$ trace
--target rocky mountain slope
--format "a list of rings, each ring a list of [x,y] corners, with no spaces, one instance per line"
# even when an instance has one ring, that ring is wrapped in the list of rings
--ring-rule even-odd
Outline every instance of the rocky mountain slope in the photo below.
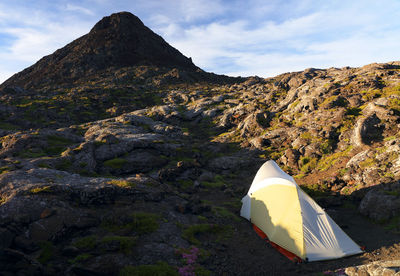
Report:
[[[19,128],[56,127],[67,126],[73,123],[80,123],[122,114],[126,112],[160,103],[165,94],[165,90],[160,90],[160,87],[175,84],[187,85],[195,83],[218,84],[232,83],[240,79],[205,72],[193,64],[190,58],[186,57],[145,26],[136,16],[126,12],[121,12],[104,18],[95,25],[89,33],[79,38],[50,55],[44,57],[35,64],[16,74],[0,85],[0,123],[5,128],[12,129]]]
[[[330,275],[382,272],[395,273],[394,261],[399,259],[400,203],[399,123],[400,107],[400,62],[368,65],[360,68],[309,69],[265,79],[256,77],[240,79],[206,73],[148,29],[134,16],[127,12],[104,17],[89,33],[14,76],[0,86],[0,140],[0,275],[158,275],[178,275],[195,271],[196,275],[252,275],[263,273],[269,275],[302,275],[324,273]],[[302,185],[303,189],[311,195],[358,244],[367,246],[363,255],[333,261],[294,265],[259,239],[247,221],[239,217],[240,203],[260,165],[268,159],[274,159]]]
[[[124,12],[105,17],[95,25],[89,33],[79,38],[57,51],[51,55],[44,57],[35,64],[12,77],[3,84],[3,86],[19,86],[32,89],[38,88],[48,83],[55,84],[59,83],[64,84],[67,82],[89,77],[111,67],[117,68],[141,65],[164,67],[170,68],[175,67],[192,71],[200,70],[191,61],[153,32],[142,23],[139,18],[127,12]]]

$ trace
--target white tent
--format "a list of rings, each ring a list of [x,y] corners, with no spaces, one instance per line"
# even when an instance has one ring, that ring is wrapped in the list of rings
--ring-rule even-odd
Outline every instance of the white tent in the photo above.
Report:
[[[292,177],[284,172],[279,167],[274,161],[270,160],[263,164],[257,173],[247,194],[242,200],[241,216],[249,220],[265,234],[271,242],[301,258],[302,260],[313,261],[333,259],[364,252],[360,248],[326,213],[319,205],[300,188]]]

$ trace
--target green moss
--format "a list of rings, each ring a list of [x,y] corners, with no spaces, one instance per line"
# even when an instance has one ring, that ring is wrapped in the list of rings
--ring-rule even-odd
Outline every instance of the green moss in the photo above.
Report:
[[[91,235],[89,236],[83,237],[77,240],[73,243],[74,246],[81,250],[88,251],[94,249],[97,245],[97,238],[95,235]]]
[[[299,179],[304,178],[306,175],[304,173],[300,173],[296,175],[295,174],[294,178]]]
[[[307,132],[303,132],[300,136],[302,138],[308,140],[312,140],[313,136],[312,135],[310,132],[306,131]]]
[[[83,128],[82,126],[71,126],[70,128],[74,129],[75,133],[80,136],[84,136],[85,132],[86,134],[87,128]]]
[[[396,95],[400,95],[400,85],[398,84],[394,86],[388,86],[384,88],[383,89],[384,96]]]
[[[227,209],[228,208],[217,206],[213,206],[212,209],[213,213],[217,216],[231,220],[240,221],[240,218],[236,215]]]
[[[199,239],[198,240],[199,236],[207,236],[211,234],[220,234],[225,232],[227,234],[229,233],[229,229],[225,227],[215,224],[195,224],[186,228],[183,232],[182,237],[191,243],[198,246],[202,244],[201,243]],[[220,238],[222,238],[223,234]]]
[[[156,214],[144,212],[136,212],[130,215],[130,221],[126,223],[122,223],[116,219],[107,219],[102,222],[102,226],[106,229],[112,232],[117,232],[121,230],[126,230],[133,231],[140,235],[151,233],[157,230],[159,226],[158,219],[159,221],[159,216]]]
[[[332,152],[335,142],[333,139],[323,139],[319,145],[319,147],[320,149],[323,154],[328,154],[332,153]]]
[[[115,169],[121,169],[128,161],[122,158],[116,158],[108,160],[103,163],[105,167],[106,166]]]
[[[93,257],[93,255],[86,253],[82,253],[84,254],[81,254],[77,256],[72,260],[69,261],[69,263],[74,264],[81,263]]]
[[[181,127],[182,132],[185,133],[189,133],[189,128],[185,127]]]
[[[19,130],[20,128],[19,126],[9,123],[0,121],[0,129],[7,130]]]
[[[334,102],[335,102],[335,106],[339,106],[343,107],[347,106],[348,103],[345,98],[341,97],[339,99],[339,97],[335,95],[330,97],[329,97],[325,99],[321,106],[327,106]]]
[[[378,89],[369,89],[371,90],[367,90],[361,91],[362,99],[365,101],[371,101],[373,99],[380,97],[382,95],[382,91]]]
[[[398,138],[396,137],[398,136],[394,135],[392,136],[386,137],[385,136],[384,141],[390,141]]]
[[[213,180],[214,181],[203,181],[202,184],[204,187],[209,188],[219,188],[228,183],[222,175],[216,175]]]
[[[326,186],[328,185],[322,184],[318,185],[317,183],[313,183],[309,184],[303,185],[301,187],[306,193],[312,197],[316,197],[329,195],[330,191],[330,189]]]
[[[132,216],[133,220],[132,225],[133,229],[139,234],[142,234],[149,233],[153,232],[159,228],[159,224],[158,222],[159,216],[155,214],[142,212],[135,212]]]
[[[186,112],[186,107],[182,105],[178,105],[177,107],[177,111],[180,113],[182,113]]]
[[[300,99],[299,101],[298,99],[289,105],[289,109],[292,110],[300,103]]]
[[[42,187],[38,187],[30,189],[29,192],[32,194],[47,193],[51,192],[51,186],[40,186]]]
[[[348,146],[344,151],[334,153],[334,154],[327,156],[326,156],[319,160],[318,167],[319,170],[322,171],[326,170],[330,168],[343,157],[347,157],[351,150],[352,150],[352,146]]]
[[[51,242],[47,241],[42,241],[44,242],[40,242],[39,247],[40,245],[41,250],[38,260],[41,264],[45,264],[49,262],[53,257],[55,252],[55,248],[53,244]]]
[[[389,108],[394,111],[395,114],[398,115],[400,114],[400,99],[396,98],[392,98],[390,99],[389,100]]]
[[[344,176],[347,172],[349,169],[350,168],[343,168],[339,170],[339,174],[340,176]]]
[[[162,105],[163,103],[163,98],[159,95],[152,95],[153,106],[154,105]]]
[[[52,135],[50,135],[46,137],[47,142],[47,146],[44,148],[37,148],[35,147],[26,149],[18,153],[18,157],[19,156],[23,158],[36,158],[46,156],[58,156],[67,149],[67,146],[71,145],[72,141],[68,139],[58,136]],[[35,135],[35,132],[31,134]]]
[[[364,169],[365,168],[372,166],[377,163],[376,162],[373,158],[367,158],[366,160],[362,161],[358,164],[360,168]]]
[[[139,127],[143,129],[143,130],[147,132],[151,132],[152,128],[148,125],[144,123],[142,123],[138,124]]]
[[[162,276],[179,276],[179,275],[175,268],[171,266],[164,262],[158,262],[157,264],[151,265],[129,266],[124,267],[119,273],[119,276],[155,276],[153,275]]]
[[[124,253],[127,254],[128,254],[131,252],[132,248],[136,243],[137,238],[136,237],[116,236],[105,236],[101,241],[101,243],[105,244],[112,243],[118,243],[119,245],[119,250]]]
[[[70,160],[66,159],[62,159],[62,161],[56,164],[55,167],[57,170],[61,170],[65,171],[71,168],[72,166],[72,162]]]
[[[94,143],[92,143],[96,146],[94,147],[99,147],[106,144],[106,142],[102,140],[103,141],[94,141]]]
[[[229,201],[224,202],[224,205],[232,208],[236,210],[240,210],[242,205],[241,199],[240,198],[236,198]]]
[[[177,181],[179,185],[179,187],[183,189],[187,189],[193,186],[193,181],[191,180],[187,180],[181,179]]]
[[[48,147],[44,149],[47,155],[52,156],[59,156],[62,152],[66,150],[69,145],[73,144],[73,141],[63,137],[54,135],[48,135],[47,138]]]
[[[61,145],[68,145],[73,144],[73,141],[67,138],[61,136],[53,135],[48,135],[47,137],[47,141],[50,146]]]
[[[0,167],[0,174],[2,174],[10,172],[12,169],[11,168],[7,166],[2,166],[4,167]]]
[[[203,216],[199,215],[197,217],[199,221],[204,222],[208,221],[207,220],[207,218]]]
[[[382,224],[384,224],[384,228],[387,230],[394,232],[398,234],[400,233],[400,216],[396,216],[391,218],[390,219],[383,222]]]
[[[317,158],[305,157],[301,157],[300,160],[301,166],[300,168],[301,172],[305,173],[305,174],[310,172],[317,167]]]
[[[46,152],[43,151],[43,149],[37,148],[34,148],[30,149],[24,150],[18,153],[18,156],[22,158],[35,158],[42,157],[47,155]]]
[[[87,169],[81,169],[77,171],[80,175],[90,177],[99,177],[99,174],[95,172],[88,171]]]
[[[51,166],[49,164],[45,163],[41,162],[43,163],[39,163],[38,166],[40,168],[51,168]]]
[[[341,189],[340,193],[343,195],[350,195],[355,189],[356,188],[352,187],[345,186],[345,187]]]
[[[361,108],[355,107],[351,108],[348,108],[346,111],[345,115],[348,116],[357,116],[361,115],[361,110],[362,112]]]
[[[132,182],[125,180],[112,180],[106,183],[109,184],[116,186],[125,188],[132,187],[136,187],[136,184]]]
[[[276,161],[277,160],[283,155],[281,151],[275,151],[273,152],[272,152],[269,154],[269,158]]]

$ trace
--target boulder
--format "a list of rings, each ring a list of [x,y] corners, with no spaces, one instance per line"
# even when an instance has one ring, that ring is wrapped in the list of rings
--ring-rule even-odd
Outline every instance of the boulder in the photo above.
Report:
[[[148,133],[144,134],[133,134],[124,136],[120,143],[114,144],[105,144],[100,146],[96,148],[94,153],[96,160],[102,161],[118,157],[127,153],[135,149],[141,149],[151,147],[154,141],[160,141],[164,140],[162,135]]]
[[[32,240],[37,241],[54,239],[55,238],[61,234],[63,229],[64,229],[64,220],[62,217],[58,216],[54,216],[49,218],[41,219],[33,223],[29,226],[29,235]]]
[[[202,115],[203,111],[203,109],[199,108],[197,109],[190,109],[184,112],[183,114],[183,118],[190,121],[190,120],[194,120],[197,117],[201,115]]]
[[[298,162],[300,155],[299,151],[298,151],[295,149],[290,148],[288,149],[287,149],[279,160],[286,166],[293,168],[298,168]]]
[[[314,97],[309,96],[307,97],[303,97],[293,110],[294,113],[310,113],[315,110],[317,109],[317,99]]]
[[[263,137],[256,137],[252,139],[249,142],[252,146],[258,149],[264,149],[262,148],[267,147],[272,143],[269,140]]]
[[[264,129],[268,127],[271,119],[271,114],[268,112],[257,112],[247,116],[244,120],[239,123],[238,128],[240,130],[242,137],[256,136],[260,134],[264,131]]]
[[[225,128],[229,128],[233,126],[232,119],[232,114],[230,113],[225,113],[220,119],[218,125]]]
[[[382,133],[385,128],[378,117],[375,113],[366,117],[361,117],[356,123],[353,135],[351,138],[352,142],[355,146],[370,145],[374,142],[382,140]]]
[[[382,221],[387,220],[395,216],[400,215],[400,196],[393,193],[387,192],[383,190],[372,189],[366,194],[359,205],[359,209],[360,213],[376,221]]]
[[[349,105],[349,101],[344,97],[342,96],[338,96],[336,97],[326,105],[326,108],[329,109],[337,107],[347,107],[345,106]]]
[[[382,261],[377,261],[366,264],[359,265],[357,266],[347,267],[344,271],[346,275],[353,276],[358,276],[362,275],[369,276],[385,276],[398,275],[398,269],[400,266],[400,261],[398,260],[380,260]]]

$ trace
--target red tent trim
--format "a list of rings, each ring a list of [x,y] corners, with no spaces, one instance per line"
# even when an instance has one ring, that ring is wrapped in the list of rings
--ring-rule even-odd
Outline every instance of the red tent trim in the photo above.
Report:
[[[301,258],[289,251],[281,247],[275,243],[269,240],[267,235],[259,228],[256,225],[252,224],[253,228],[258,235],[264,240],[277,250],[279,252],[289,259],[290,260],[294,262],[299,263],[303,261]]]

